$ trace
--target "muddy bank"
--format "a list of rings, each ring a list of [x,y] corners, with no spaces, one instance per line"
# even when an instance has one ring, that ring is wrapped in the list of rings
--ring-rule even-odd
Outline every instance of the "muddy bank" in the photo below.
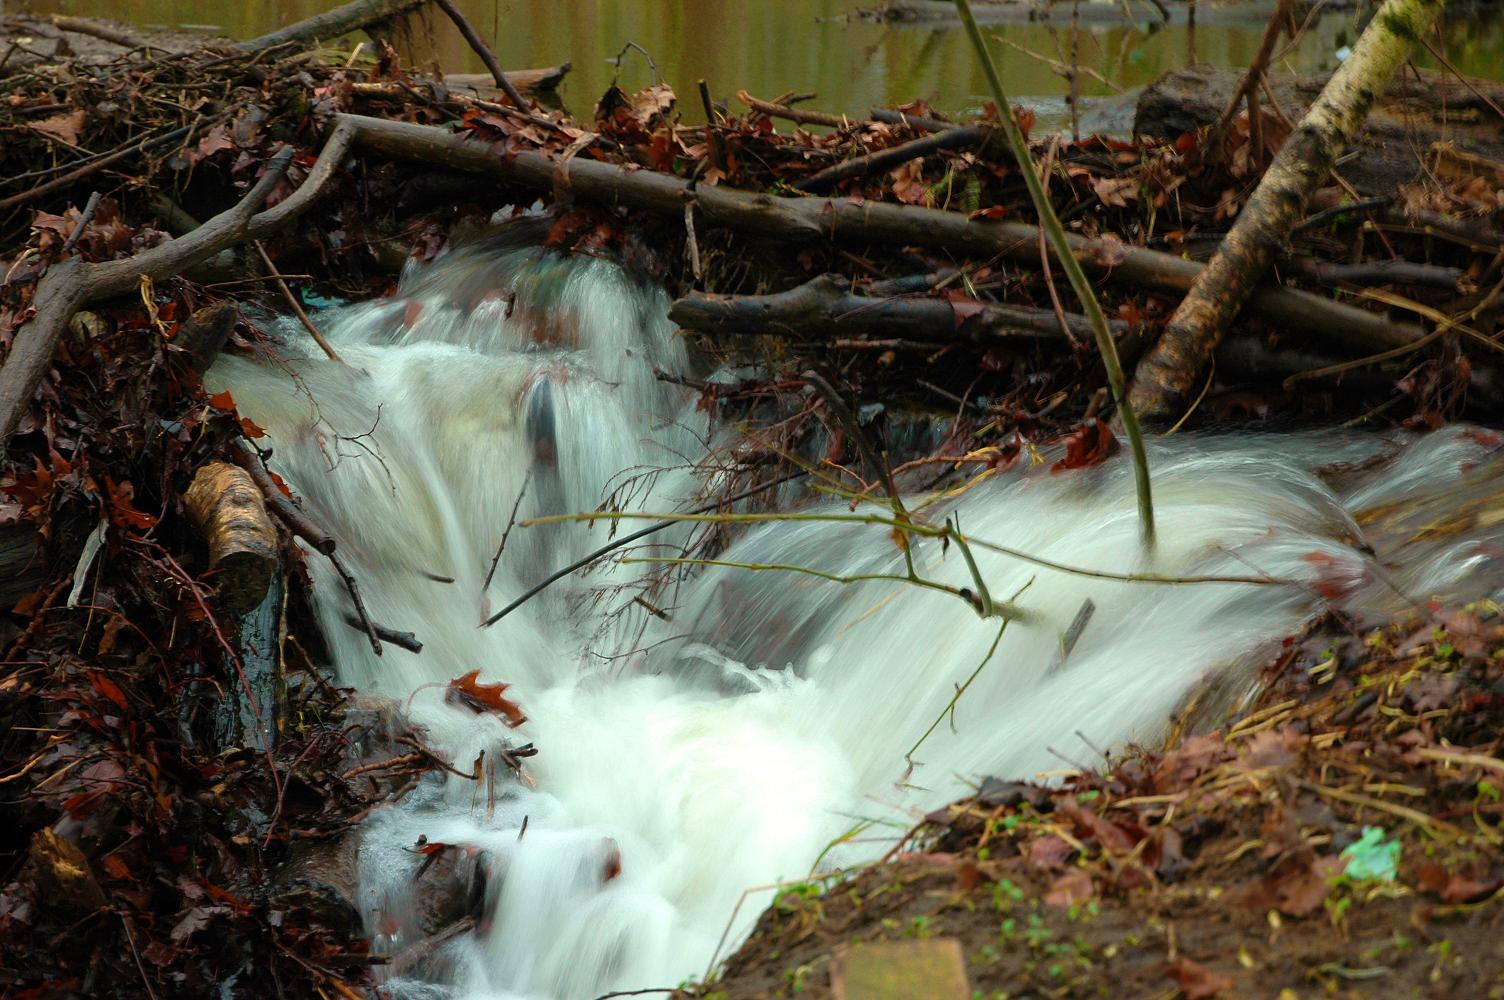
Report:
[[[1055,788],[986,779],[975,794],[924,818],[897,852],[873,867],[785,886],[716,982],[681,996],[744,998],[841,995],[838,984],[876,973],[896,977],[924,959],[900,948],[915,941],[937,943],[942,967],[964,964],[967,997],[1347,997],[1352,998],[1494,996],[1504,987],[1504,960],[1495,944],[1504,918],[1504,820],[1498,738],[1504,704],[1504,621],[1490,602],[1463,610],[1437,609],[1372,630],[1333,620],[1294,640],[1262,673],[1263,691],[1253,702],[1201,732],[1194,702],[1181,714],[1182,729],[1162,748],[1138,748],[1078,770],[1062,762],[1063,782]]]

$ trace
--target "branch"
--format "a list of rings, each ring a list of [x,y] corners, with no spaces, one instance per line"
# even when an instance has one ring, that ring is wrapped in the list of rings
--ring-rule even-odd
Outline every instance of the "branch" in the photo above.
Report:
[[[502,68],[495,55],[481,38],[469,21],[451,0],[434,0],[456,26],[472,49],[478,54],[490,72],[496,84],[519,110],[526,110],[529,106]]]
[[[793,187],[809,193],[823,191],[846,179],[889,171],[908,161],[921,158],[939,150],[964,148],[984,145],[993,131],[990,126],[972,126],[941,131],[883,150],[848,160],[801,179]]]
[[[255,214],[285,172],[293,156],[293,148],[285,146],[273,155],[261,177],[238,204],[186,235],[125,259],[86,264],[73,257],[50,268],[38,283],[33,300],[34,317],[16,332],[10,351],[0,369],[0,450],[6,448],[41,380],[52,363],[58,340],[76,311],[90,302],[112,298],[135,290],[143,277],[161,282],[233,245],[269,234],[295,220],[319,196],[343,160],[357,129],[342,120],[330,135],[318,159],[300,188],[273,208]]]
[[[946,298],[889,298],[852,294],[847,281],[835,275],[823,275],[788,291],[767,295],[734,296],[694,293],[673,302],[668,317],[682,327],[712,334],[769,335],[788,337],[839,336],[862,332],[874,335],[942,342],[999,338],[1061,339],[1060,322],[1052,311],[998,303],[968,303],[963,311]],[[1086,318],[1077,314],[1067,316],[1070,332],[1089,338],[1092,329]],[[1119,321],[1112,326],[1119,333],[1128,328]]]
[[[335,39],[405,13],[423,5],[428,0],[354,0],[348,3],[263,35],[236,43],[233,47],[238,51],[254,52],[291,43],[305,43]]]

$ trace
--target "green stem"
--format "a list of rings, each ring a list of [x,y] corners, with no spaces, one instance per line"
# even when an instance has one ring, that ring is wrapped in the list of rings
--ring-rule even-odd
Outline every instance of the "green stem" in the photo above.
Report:
[[[938,527],[919,520],[902,523],[883,515],[800,512],[772,513],[692,514],[620,511],[596,511],[592,512],[542,516],[517,522],[524,528],[553,523],[636,520],[650,520],[732,524],[755,524],[785,522],[824,522],[880,525],[929,538],[959,537],[958,533],[946,527]],[[1024,562],[1071,575],[1121,582],[1160,585],[1233,584],[1275,586],[1300,586],[1300,581],[1268,575],[1232,575],[1198,574],[1179,576],[1151,573],[1123,573],[1090,569],[1059,562],[967,535],[965,540],[971,545]]]
[[[961,599],[985,618],[997,617],[1009,620],[1029,621],[1034,617],[1026,610],[1008,602],[998,603],[989,601],[980,605],[959,588],[911,574],[834,574],[799,565],[770,563],[748,563],[711,559],[680,557],[634,557],[621,560],[623,564],[671,565],[717,567],[756,571],[792,572],[842,584],[870,581],[885,581],[903,583],[949,595]]]
[[[957,688],[956,692],[936,719],[905,755],[905,760],[909,767],[913,767],[913,755],[953,710],[968,688],[994,656],[1009,622],[1005,619],[985,656],[965,682]]]
[[[1042,226],[1093,330],[1098,348],[1132,453],[1142,537],[1146,546],[1153,546],[1155,530],[1147,461],[1137,417],[1127,397],[1124,373],[1105,316],[1081,265],[1073,253],[1062,225],[1043,189],[1038,170],[1014,116],[996,68],[972,13],[968,0],[954,0],[960,18],[975,49],[992,92],[1002,130],[1022,174]]]

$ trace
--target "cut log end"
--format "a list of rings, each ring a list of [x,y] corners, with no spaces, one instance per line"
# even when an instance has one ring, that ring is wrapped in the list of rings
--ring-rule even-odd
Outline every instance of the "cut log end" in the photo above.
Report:
[[[190,517],[207,542],[209,553],[209,566],[216,574],[215,581],[222,604],[232,613],[241,614],[257,606],[265,596],[279,564],[278,540],[276,530],[267,512],[260,490],[246,471],[229,463],[213,462],[200,468],[183,498]]]

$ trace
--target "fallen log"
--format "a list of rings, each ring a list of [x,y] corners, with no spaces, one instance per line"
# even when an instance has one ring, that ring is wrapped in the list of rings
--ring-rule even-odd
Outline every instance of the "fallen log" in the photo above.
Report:
[[[200,308],[191,314],[178,330],[172,341],[173,346],[182,350],[190,367],[201,375],[213,364],[230,336],[239,317],[239,308],[234,302],[222,302]]]
[[[235,43],[233,49],[254,52],[291,43],[305,44],[325,40],[331,40],[409,12],[425,4],[429,0],[354,0],[348,3],[260,36]]]
[[[350,130],[355,148],[369,155],[424,163],[494,177],[536,189],[551,190],[562,172],[573,194],[606,204],[637,208],[682,219],[686,203],[693,202],[700,223],[805,242],[873,243],[944,250],[958,256],[988,259],[999,255],[1030,266],[1040,262],[1039,228],[1022,223],[970,218],[963,213],[845,198],[785,197],[736,191],[721,186],[692,188],[678,177],[574,157],[564,165],[544,153],[525,151],[509,154],[460,134],[432,127],[343,114],[337,120]],[[1266,286],[1254,291],[1250,307],[1266,321],[1367,352],[1408,345],[1424,335],[1419,326],[1294,289]],[[1116,282],[1167,293],[1186,293],[1204,266],[1174,255],[1107,240],[1070,235],[1070,241],[1083,266]]]
[[[268,514],[259,489],[246,471],[230,463],[212,462],[200,467],[183,497],[184,505],[190,518],[207,543],[210,569],[216,573],[215,581],[220,600],[233,614],[243,615],[262,602],[280,565],[277,531]]]
[[[994,303],[968,303],[963,309],[944,298],[884,298],[853,293],[847,280],[837,275],[823,275],[788,291],[769,295],[729,296],[695,293],[673,302],[668,317],[682,327],[706,333],[826,337],[860,333],[941,343],[959,340],[1012,339],[1016,338],[1061,339],[1060,319],[1050,310]],[[1084,316],[1066,316],[1072,335],[1082,339],[1091,338],[1091,328]],[[1126,323],[1114,323],[1116,333],[1127,331]]]
[[[235,624],[235,646],[239,662],[238,683],[226,684],[215,708],[214,721],[215,745],[222,750],[247,748],[262,752],[274,751],[280,738],[285,710],[286,692],[283,650],[285,638],[286,575],[279,564],[275,567],[263,598],[253,607],[237,617]]]
[[[1281,148],[1215,254],[1173,314],[1158,341],[1139,362],[1130,401],[1147,418],[1171,418],[1182,410],[1204,365],[1302,217],[1312,192],[1327,179],[1335,162],[1363,122],[1375,98],[1407,58],[1416,39],[1425,36],[1444,5],[1442,0],[1387,0],[1364,31],[1354,51],[1330,79],[1322,93]]]
[[[572,63],[566,62],[555,66],[516,70],[506,70],[504,76],[523,95],[555,92],[572,68]],[[490,74],[445,73],[444,82],[452,91],[461,90],[486,99],[492,99],[501,92]]]

